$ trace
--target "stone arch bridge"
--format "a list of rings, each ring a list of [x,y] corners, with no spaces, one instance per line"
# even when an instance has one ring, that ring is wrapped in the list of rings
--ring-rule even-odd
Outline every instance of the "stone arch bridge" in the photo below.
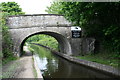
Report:
[[[22,52],[23,45],[27,38],[29,38],[31,36],[38,34],[44,34],[49,35],[53,37],[58,41],[60,48],[60,52],[70,55],[76,55],[80,53],[81,52],[80,48],[81,42],[80,38],[72,38],[71,27],[72,26],[70,22],[67,21],[64,17],[60,15],[50,14],[41,14],[37,15],[25,15],[9,16],[7,19],[7,25],[9,26],[9,30],[13,41],[14,43],[14,54],[20,56],[21,54],[21,50]]]

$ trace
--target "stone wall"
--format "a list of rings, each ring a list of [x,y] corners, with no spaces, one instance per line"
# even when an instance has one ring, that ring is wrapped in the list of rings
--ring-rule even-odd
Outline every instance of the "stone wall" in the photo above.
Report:
[[[81,54],[83,55],[91,53],[94,53],[95,45],[94,47],[95,41],[95,39],[93,38],[82,38],[81,42],[82,40],[81,45],[82,43],[81,48]]]
[[[63,27],[71,26],[71,23],[66,20],[63,16],[59,15],[54,15],[44,14],[42,15],[23,15],[19,16],[21,15],[17,16],[11,16],[7,18],[7,24],[9,24],[10,29],[23,28],[38,27],[54,27],[55,26],[60,27],[58,26]]]
[[[55,27],[49,28],[51,27],[42,28],[42,29],[39,27],[34,27],[32,28],[28,28],[14,29],[10,29],[10,32],[12,36],[12,40],[14,41],[14,50],[16,54],[19,53],[20,53],[20,48],[24,45],[22,45],[25,40],[31,36],[38,34],[45,34],[49,35],[53,37],[57,40],[60,45],[61,51],[67,54],[72,54],[70,43],[70,34],[69,36],[68,31],[70,31],[70,28],[68,27],[63,27],[65,28],[61,27],[59,28]]]
[[[10,29],[9,30],[11,34],[13,42],[14,42],[14,53],[19,56],[21,53],[22,48],[21,48],[23,45],[26,39],[31,36],[38,34],[46,34],[51,36],[55,38],[58,42],[60,47],[60,51],[63,53],[70,55],[79,55],[81,53],[85,53],[85,54],[89,52],[92,52],[94,47],[93,48],[94,42],[92,45],[91,43],[91,39],[72,38],[72,35],[71,30],[72,24],[68,21],[62,16],[61,15],[49,14],[41,14],[39,15],[23,15],[13,16],[9,16],[7,19],[7,25],[8,25]]]

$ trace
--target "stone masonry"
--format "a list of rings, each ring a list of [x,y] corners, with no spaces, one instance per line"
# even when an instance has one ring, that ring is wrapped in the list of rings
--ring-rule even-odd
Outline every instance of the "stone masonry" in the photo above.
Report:
[[[9,16],[7,19],[7,25],[8,25],[10,29],[9,30],[11,34],[12,38],[12,39],[14,42],[14,51],[15,55],[21,56],[19,55],[21,55],[21,51],[24,43],[27,38],[36,34],[45,34],[49,35],[53,37],[58,41],[60,48],[60,52],[70,55],[75,54],[79,54],[81,52],[79,47],[80,47],[80,44],[76,44],[76,43],[80,43],[80,38],[75,39],[71,37],[71,28],[72,24],[66,20],[63,16],[59,15],[51,14],[41,14],[39,15],[23,15],[13,16]],[[78,47],[79,49],[77,49]],[[77,45],[74,45],[75,44]]]

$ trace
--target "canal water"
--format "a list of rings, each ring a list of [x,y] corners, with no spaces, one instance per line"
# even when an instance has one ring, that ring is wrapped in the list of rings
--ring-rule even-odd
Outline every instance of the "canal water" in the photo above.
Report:
[[[40,50],[42,51],[38,51],[43,53],[36,53],[39,54],[38,64],[43,76],[45,79],[46,80],[48,79],[46,78],[93,78],[91,79],[96,78],[108,78],[110,77],[106,75],[101,73],[100,72],[96,70],[90,69],[81,65],[73,63],[62,58],[54,54],[53,54],[48,50],[42,47],[40,47]]]

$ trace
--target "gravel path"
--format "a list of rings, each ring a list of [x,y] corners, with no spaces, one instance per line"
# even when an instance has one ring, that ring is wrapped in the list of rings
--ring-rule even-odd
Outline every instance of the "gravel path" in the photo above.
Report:
[[[26,52],[26,54],[19,59],[15,61],[13,61],[3,66],[2,70],[3,78],[35,78],[34,71],[34,65],[33,67],[34,63],[32,57],[32,55],[27,48],[27,47],[24,48]]]

